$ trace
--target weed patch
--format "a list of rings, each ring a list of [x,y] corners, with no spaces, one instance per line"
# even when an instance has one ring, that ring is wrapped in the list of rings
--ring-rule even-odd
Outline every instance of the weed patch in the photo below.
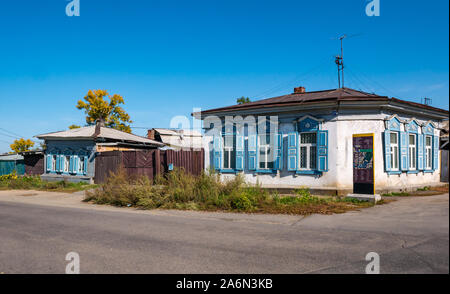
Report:
[[[73,183],[66,181],[50,182],[44,181],[38,176],[17,176],[14,172],[13,174],[0,176],[0,189],[5,190],[13,189],[14,190],[39,190],[48,191],[71,192],[81,191],[97,187],[96,185],[90,185],[86,183]]]
[[[245,183],[243,177],[239,175],[228,181],[222,182],[219,175],[213,172],[205,172],[198,176],[189,175],[182,169],[175,169],[164,177],[159,176],[152,183],[146,177],[138,178],[130,178],[123,169],[111,175],[106,182],[93,191],[87,191],[85,201],[100,204],[108,204],[118,206],[130,206],[142,209],[171,209],[217,211],[229,211],[259,213],[308,214],[315,213],[327,214],[344,212],[350,210],[373,206],[374,205],[366,202],[352,202],[332,197],[324,198],[312,196],[308,188],[297,189],[294,196],[281,197],[276,193],[270,193],[259,185],[252,186]]]

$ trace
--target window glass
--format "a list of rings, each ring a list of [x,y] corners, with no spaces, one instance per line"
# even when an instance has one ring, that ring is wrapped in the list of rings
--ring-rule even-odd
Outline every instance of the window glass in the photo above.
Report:
[[[53,155],[52,158],[52,171],[56,171],[57,169],[56,165],[57,155]]]
[[[317,149],[316,145],[317,139],[317,135],[314,131],[314,133],[300,133],[300,145],[299,152],[300,150],[299,159],[299,165],[300,169],[312,170],[316,170],[317,156]]]
[[[397,144],[398,140],[397,142],[397,134],[395,133],[390,133],[390,143],[393,144]]]
[[[305,169],[307,168],[307,147],[305,146],[301,146],[300,149],[300,168]]]
[[[70,156],[65,156],[64,159],[64,172],[69,172],[70,160]]]
[[[84,156],[80,156],[82,157],[79,157],[79,162],[78,173],[82,173],[84,172],[85,160]]]
[[[301,144],[307,144],[307,143],[311,144],[315,144],[317,140],[316,139],[316,133],[301,133]]]

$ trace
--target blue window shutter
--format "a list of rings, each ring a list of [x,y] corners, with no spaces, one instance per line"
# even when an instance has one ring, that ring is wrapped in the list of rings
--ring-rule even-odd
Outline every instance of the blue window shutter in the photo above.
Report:
[[[388,131],[384,131],[384,155],[385,167],[385,171],[391,171],[391,163],[390,144],[390,132]]]
[[[406,132],[400,132],[400,142],[399,140],[400,146],[400,168],[403,172],[404,171],[408,170],[408,164],[409,166],[408,159],[408,137]]]
[[[437,136],[433,136],[433,170],[437,170],[439,167],[439,137]]]
[[[73,173],[74,169],[74,156],[72,155],[70,156],[69,167],[69,173]]]
[[[328,131],[326,130],[319,130],[317,133],[317,167],[318,171],[320,171],[324,172],[328,171]]]
[[[56,159],[55,172],[60,172],[61,160],[61,155],[56,155]]]
[[[296,132],[292,132],[288,134],[288,156],[287,160],[288,160],[287,166],[288,164],[288,169],[289,171],[293,171],[297,170],[298,164],[297,165],[298,159],[298,133]]]
[[[84,156],[84,175],[87,175],[88,170],[88,166],[89,158],[88,156]]]
[[[64,172],[65,159],[65,155],[60,155],[60,165],[59,170],[60,172]]]
[[[418,170],[423,170],[424,168],[424,135],[422,134],[417,134],[418,145],[417,148],[417,164]]]
[[[214,135],[213,142],[213,147],[214,169],[218,171],[221,170],[222,166],[222,137],[218,135]]]
[[[236,133],[236,170],[243,170],[244,168],[244,136]]]
[[[283,143],[283,137],[282,133],[279,133],[275,135],[275,152],[274,154],[275,158],[274,162],[275,162],[274,168],[277,170],[281,170],[282,168],[282,163],[283,157],[282,159]]]
[[[73,163],[73,167],[72,169],[74,174],[77,174],[78,173],[79,159],[79,158],[76,154],[74,157]]]
[[[52,165],[52,157],[51,155],[47,155],[46,158],[46,168],[47,172],[51,171]]]
[[[248,164],[249,170],[256,170],[257,168],[257,135],[255,134],[249,134],[248,137]]]

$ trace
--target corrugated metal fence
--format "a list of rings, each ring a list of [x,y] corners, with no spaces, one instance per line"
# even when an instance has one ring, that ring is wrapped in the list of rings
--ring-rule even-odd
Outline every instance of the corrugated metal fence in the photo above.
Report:
[[[23,175],[25,172],[25,168],[24,161],[22,160],[1,160],[0,163],[0,175],[4,175],[11,174],[15,170],[17,175]]]
[[[102,152],[96,157],[95,168],[95,183],[101,183],[105,182],[110,173],[116,171],[122,166],[126,171],[129,176],[139,176],[144,175],[153,180],[156,175],[166,173],[173,167],[184,168],[186,172],[196,175],[200,175],[204,168],[204,151],[185,151],[161,150],[134,151],[118,151]]]

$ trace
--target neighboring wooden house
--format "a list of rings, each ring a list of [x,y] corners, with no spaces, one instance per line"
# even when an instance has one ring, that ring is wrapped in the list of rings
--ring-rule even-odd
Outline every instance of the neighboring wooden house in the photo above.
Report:
[[[261,184],[265,187],[278,188],[306,187],[341,194],[350,192],[371,194],[395,190],[408,190],[440,183],[439,150],[439,135],[442,121],[448,118],[449,112],[435,107],[346,88],[318,91],[306,92],[304,87],[297,87],[292,94],[231,106],[208,110],[192,115],[203,120],[204,128],[205,167],[213,167],[226,179],[241,173],[247,182]],[[272,115],[278,126],[271,124],[262,127],[258,124],[255,130],[248,128],[252,121],[259,122],[261,117],[269,120]],[[226,117],[231,117],[231,123],[226,122]]]
[[[148,138],[154,140],[164,143],[167,146],[172,148],[176,150],[182,149],[187,150],[193,149],[200,150],[202,147],[202,135],[200,132],[193,130],[164,129],[161,128],[154,128],[148,131]]]
[[[83,181],[93,183],[95,175],[95,160],[98,153],[118,150],[122,151],[127,150],[134,150],[153,149],[164,146],[164,144],[147,138],[105,127],[102,123],[97,123],[97,125],[64,131],[38,135],[37,138],[44,140],[46,145],[45,156],[45,171],[41,178],[45,180],[53,181],[66,180],[76,182]]]

